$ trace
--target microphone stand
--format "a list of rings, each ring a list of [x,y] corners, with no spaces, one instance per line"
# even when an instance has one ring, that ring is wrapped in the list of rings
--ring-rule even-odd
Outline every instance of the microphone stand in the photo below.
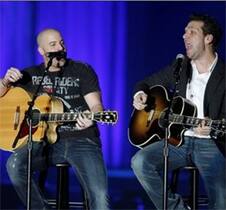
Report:
[[[35,101],[38,96],[38,94],[45,76],[47,72],[52,64],[52,62],[53,58],[50,58],[44,72],[42,76],[42,80],[41,80],[39,85],[35,92],[31,101],[29,102],[28,103],[29,106],[25,116],[25,121],[26,119],[29,126],[29,132],[27,144],[28,153],[27,160],[27,200],[26,202],[27,206],[27,210],[30,210],[31,208],[31,175],[32,167],[31,169],[32,163],[32,150],[33,146],[32,133],[32,110]]]
[[[168,141],[168,133],[169,117],[172,112],[172,104],[173,98],[177,95],[178,91],[177,87],[180,79],[180,76],[181,66],[180,69],[174,71],[175,83],[171,100],[169,102],[168,111],[167,109],[166,114],[165,121],[166,119],[165,132],[165,138],[163,150],[164,162],[163,179],[163,210],[167,210],[168,204],[168,158],[169,154]]]

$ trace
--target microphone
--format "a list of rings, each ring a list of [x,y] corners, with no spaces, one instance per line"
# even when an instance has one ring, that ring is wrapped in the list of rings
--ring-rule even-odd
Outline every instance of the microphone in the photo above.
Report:
[[[49,52],[46,54],[48,58],[49,57],[51,59],[56,58],[58,61],[62,59],[62,58],[65,59],[66,59],[67,53],[64,51],[58,51],[54,52]]]
[[[176,60],[173,66],[174,70],[174,75],[177,76],[178,76],[181,71],[183,62],[185,58],[186,57],[182,54],[178,54],[176,57]]]

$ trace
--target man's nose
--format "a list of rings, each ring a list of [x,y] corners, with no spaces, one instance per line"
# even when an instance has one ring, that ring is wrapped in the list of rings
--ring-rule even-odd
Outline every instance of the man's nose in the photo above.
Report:
[[[183,38],[184,40],[189,39],[189,38],[191,34],[192,33],[188,31],[184,33]]]
[[[65,49],[64,45],[60,44],[57,46],[57,50],[60,51]]]

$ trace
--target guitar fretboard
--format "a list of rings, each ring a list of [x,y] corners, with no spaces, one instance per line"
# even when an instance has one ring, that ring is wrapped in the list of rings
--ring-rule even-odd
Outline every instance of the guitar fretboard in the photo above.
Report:
[[[197,126],[203,122],[204,122],[205,127],[206,126],[210,126],[210,128],[212,124],[213,124],[217,125],[221,123],[221,122],[222,121],[218,120],[202,119],[194,117],[181,115],[173,114],[169,116],[169,120],[170,122],[184,124],[188,126]]]
[[[89,119],[97,122],[108,123],[116,123],[118,117],[117,116],[117,112],[115,111],[109,111],[91,112],[74,112],[56,113],[40,113],[39,110],[33,110],[32,117],[36,124],[37,123],[40,121],[57,122],[71,122],[76,121],[79,115],[84,116]]]
[[[36,113],[33,115],[35,119],[38,119],[40,121],[59,122],[69,122],[76,121],[78,117],[79,113],[80,112],[76,113],[73,113],[67,112],[65,113],[45,113],[39,114],[41,113]],[[85,115],[90,119],[92,119],[92,113],[83,113],[83,115]]]

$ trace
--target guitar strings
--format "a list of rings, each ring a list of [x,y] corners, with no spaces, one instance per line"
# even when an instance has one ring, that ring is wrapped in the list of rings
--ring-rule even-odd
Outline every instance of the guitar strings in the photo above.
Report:
[[[174,120],[182,119],[183,121],[183,118],[193,119],[197,121],[198,121],[202,122],[200,121],[210,122],[210,124],[208,124],[210,125],[206,124],[211,127],[211,130],[225,134],[226,132],[224,124],[225,119],[221,120],[216,120],[206,119],[196,118],[191,116],[175,114],[176,113],[173,113],[169,115],[169,120],[170,118],[172,123],[176,121]],[[186,126],[197,127],[193,125],[195,124],[193,123],[186,122],[186,123],[182,121],[177,121],[177,125],[178,124]],[[161,113],[166,113],[163,111],[155,111],[153,112],[161,115]],[[215,126],[223,126],[222,128],[218,128]],[[214,125],[215,124],[217,125]]]

